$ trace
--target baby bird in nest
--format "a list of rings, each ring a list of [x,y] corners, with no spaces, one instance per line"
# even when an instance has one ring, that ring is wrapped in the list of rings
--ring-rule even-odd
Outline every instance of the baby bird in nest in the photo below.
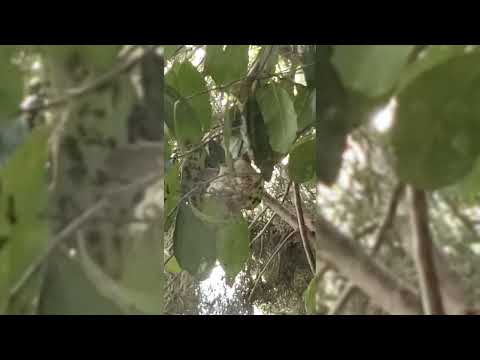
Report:
[[[261,202],[263,191],[263,180],[260,174],[255,171],[248,161],[241,159],[234,161],[234,174],[225,166],[220,167],[219,177],[210,183],[206,193],[206,197],[212,197],[223,202],[231,213],[236,213],[243,209],[246,210],[253,210]]]

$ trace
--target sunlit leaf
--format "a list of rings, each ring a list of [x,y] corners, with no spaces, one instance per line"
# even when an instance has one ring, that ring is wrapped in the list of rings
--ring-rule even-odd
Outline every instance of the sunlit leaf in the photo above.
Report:
[[[223,45],[208,45],[206,49],[205,73],[211,76],[215,81],[217,85],[222,86],[232,83],[234,81],[242,79],[247,74],[248,64],[248,55],[249,45],[227,45],[224,51]]]
[[[215,233],[213,229],[197,218],[188,205],[182,204],[179,208],[176,220],[174,235],[174,254],[178,262],[182,269],[187,271],[194,276],[202,275],[209,272],[213,268],[216,258],[216,252]]]
[[[175,274],[180,273],[182,270],[175,257],[173,256],[165,265],[165,271]]]
[[[244,267],[249,255],[249,233],[248,224],[243,217],[239,217],[231,222],[231,223],[220,228],[217,233],[217,249],[218,259],[228,277],[235,277]]]

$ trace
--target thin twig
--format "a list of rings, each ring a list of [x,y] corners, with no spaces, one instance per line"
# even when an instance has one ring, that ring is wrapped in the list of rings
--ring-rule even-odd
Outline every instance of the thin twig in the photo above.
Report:
[[[180,205],[181,204],[194,193],[199,190],[203,186],[207,185],[214,181],[223,177],[228,176],[228,174],[223,174],[210,179],[205,181],[198,182],[198,184],[180,198],[175,207],[171,209],[166,219],[168,219],[175,214],[175,212]]]
[[[294,185],[294,202],[296,210],[298,224],[302,242],[306,257],[312,273],[315,277],[315,272],[314,257],[311,249],[308,242],[307,237],[308,236],[305,227],[305,223],[301,201],[299,185],[296,182]]]
[[[275,213],[268,221],[264,227],[262,229],[250,243],[250,247],[264,234],[267,229],[271,224],[276,217],[278,215]],[[287,197],[291,187],[292,181],[290,181],[285,192],[281,202],[281,204],[283,204]],[[252,223],[249,227],[249,229],[251,229],[256,221],[260,218],[258,216]],[[260,215],[262,215],[267,209],[268,208],[265,208]]]
[[[188,96],[179,98],[179,100],[189,100],[195,97],[207,94],[211,92],[220,90],[224,90],[230,87],[235,84],[249,79],[252,75],[247,75],[243,77],[232,81],[224,85],[212,87],[202,91],[193,94]],[[273,74],[269,74],[265,76],[257,77],[256,80],[262,80],[269,79],[274,77],[278,77],[289,72],[291,70],[285,70]],[[297,71],[315,65],[313,64],[305,64],[307,65],[297,67]]]
[[[46,103],[24,108],[20,110],[20,113],[35,113],[60,106],[64,105],[74,99],[83,96],[96,90],[106,85],[121,74],[128,71],[145,57],[146,55],[155,50],[155,46],[145,50],[139,56],[133,56],[106,73],[98,77],[91,82],[78,88],[67,90],[65,95],[63,95]]]
[[[267,261],[257,277],[249,296],[249,302],[251,302],[252,297],[257,286],[261,278],[270,264],[273,259],[282,249],[287,243],[298,231],[294,230],[279,244],[274,252]]]

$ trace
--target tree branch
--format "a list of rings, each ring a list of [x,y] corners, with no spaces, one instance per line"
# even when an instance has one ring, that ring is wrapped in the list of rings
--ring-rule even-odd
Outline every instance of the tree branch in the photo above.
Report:
[[[67,90],[65,95],[63,95],[46,103],[28,107],[21,109],[21,113],[34,113],[64,105],[74,98],[80,97],[92,92],[108,84],[118,76],[123,73],[128,71],[152,51],[154,51],[156,47],[152,47],[147,50],[145,50],[138,55],[131,57],[120,63],[111,70],[102,75],[90,82],[78,88]]]
[[[396,213],[401,199],[405,189],[405,184],[399,184],[395,189],[391,198],[388,208],[387,213],[375,237],[375,241],[373,246],[370,252],[370,256],[375,256],[387,238],[387,232],[393,225]],[[340,296],[336,303],[331,310],[330,315],[334,315],[339,313],[345,304],[346,304],[356,288],[355,284],[349,283],[346,288]]]
[[[435,248],[434,252],[439,276],[441,280],[442,291],[444,296],[444,304],[448,313],[455,314],[463,314],[468,308],[459,276],[449,268],[449,265],[440,249]],[[334,255],[324,253],[324,249],[320,247],[316,255],[322,257],[322,260],[329,262],[339,269],[342,269],[342,264],[348,268],[354,266],[351,262],[330,261],[331,258],[337,256],[342,260],[349,259],[355,256],[355,251],[351,250],[351,243],[355,244],[356,242],[343,234],[333,225],[329,223],[326,219],[317,215],[320,228],[324,230],[323,233],[330,234],[331,238],[326,237],[323,241],[337,245],[337,248],[332,250]],[[280,218],[287,223],[294,229],[298,230],[298,223],[295,216],[275,199],[266,193],[263,198],[264,204],[277,213]],[[309,214],[304,214],[306,227],[310,233],[309,239],[314,246],[318,242],[313,240],[316,234],[316,229],[315,222]],[[418,303],[418,314],[421,314],[421,301],[416,293],[412,288],[408,287],[408,290],[400,296],[416,296]],[[360,248],[359,252],[364,254],[362,258],[366,257],[365,261],[359,261],[362,267],[367,266],[373,261]],[[388,291],[401,292],[402,288],[395,288],[395,286],[388,286],[389,290],[383,291],[379,296],[389,296]],[[363,282],[370,282],[368,273],[366,279],[363,274],[356,285],[364,291]],[[375,298],[377,294],[371,294],[365,291],[366,294]],[[349,277],[345,271],[342,275]],[[374,279],[378,276],[373,274]],[[377,266],[374,271],[378,271]],[[390,274],[387,278],[392,278]],[[337,238],[339,242],[336,244]]]
[[[423,308],[426,315],[440,315],[445,314],[440,288],[439,281],[435,267],[433,249],[433,242],[429,227],[428,205],[425,192],[423,191],[411,188],[413,224],[415,233],[413,247],[414,256],[418,274]]]
[[[306,255],[307,260],[313,275],[315,276],[315,272],[314,257],[311,249],[308,243],[306,230],[305,227],[305,223],[301,200],[299,185],[296,182],[294,185],[294,202],[296,210],[298,225],[304,250]]]

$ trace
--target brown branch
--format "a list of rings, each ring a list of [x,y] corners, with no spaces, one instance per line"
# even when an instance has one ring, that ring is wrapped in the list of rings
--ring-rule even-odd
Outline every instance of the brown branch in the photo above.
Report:
[[[299,230],[303,246],[306,256],[309,265],[312,273],[315,277],[315,272],[314,257],[311,249],[308,243],[307,239],[307,235],[305,227],[305,223],[301,200],[299,185],[296,182],[294,185],[294,202],[295,206]]]
[[[401,183],[396,187],[390,200],[388,208],[387,213],[375,237],[375,241],[373,246],[370,252],[370,256],[375,256],[380,249],[382,245],[387,239],[387,232],[393,225],[399,204],[405,189],[405,185]],[[354,292],[356,288],[355,284],[349,283],[346,288],[340,296],[330,312],[330,315],[335,315],[339,313],[348,301]]]
[[[262,229],[250,243],[250,247],[262,236],[271,224],[277,215],[276,212],[268,221],[264,227]],[[283,204],[287,197],[292,183],[291,180],[288,185],[284,195],[282,199],[281,204]],[[250,229],[252,228],[254,224],[266,210],[265,208],[260,214],[250,225],[249,228]]]
[[[407,285],[384,266],[371,259],[358,244],[339,231],[324,218],[318,216],[315,222],[305,216],[305,225],[311,233],[309,237],[317,249],[317,256],[321,256],[331,267],[336,269],[372,298],[374,302],[387,312],[393,314],[421,314],[421,302],[414,289]],[[294,229],[298,230],[297,218],[286,209],[276,200],[265,194],[264,202]]]
[[[379,297],[381,301],[376,303],[387,312],[403,314],[420,314],[422,310],[421,301],[414,289],[406,285],[394,275],[371,259],[362,249],[358,249],[356,242],[342,233],[325,219],[317,214],[317,222],[308,214],[304,214],[306,227],[311,233],[310,239],[317,248],[317,257],[321,256],[323,261],[328,262],[331,266],[341,270],[345,276],[351,280],[355,277],[355,284],[373,299]],[[467,308],[460,277],[454,272],[449,269],[448,263],[441,252],[435,247],[435,258],[445,298],[445,305],[449,313],[456,314],[464,313]],[[264,204],[278,214],[280,218],[294,229],[298,230],[298,223],[294,214],[269,195],[265,194],[263,198]],[[320,233],[320,239],[315,239],[316,231]],[[356,267],[362,268],[361,272],[355,271]],[[393,298],[394,302],[389,302],[389,298]],[[386,301],[386,307],[381,306]],[[393,308],[394,312],[387,310]],[[371,289],[366,292],[366,288]],[[356,255],[360,258],[355,259]],[[387,284],[382,285],[383,281]]]
[[[445,314],[440,288],[438,276],[435,268],[432,237],[429,227],[428,207],[426,193],[423,191],[411,188],[412,200],[413,225],[415,233],[413,245],[413,250],[418,274],[424,313],[428,315],[440,315]]]

